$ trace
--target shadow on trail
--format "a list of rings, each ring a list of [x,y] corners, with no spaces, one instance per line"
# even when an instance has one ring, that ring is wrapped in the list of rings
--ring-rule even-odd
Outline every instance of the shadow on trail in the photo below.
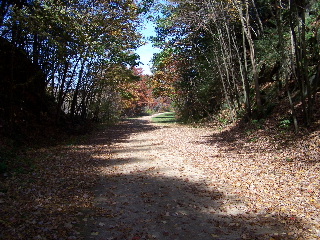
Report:
[[[127,139],[130,135],[138,133],[152,131],[158,128],[158,127],[151,125],[147,120],[137,119],[127,119],[114,126],[108,126],[102,131],[98,132],[96,136],[94,137],[93,141],[89,142],[92,144],[98,144],[105,143],[105,144],[112,143],[125,142],[129,141]]]
[[[197,142],[201,144],[212,145],[216,145],[225,153],[233,152],[249,154],[260,153],[269,153],[274,154],[283,150],[287,150],[295,144],[301,142],[300,144],[303,152],[310,153],[305,156],[304,163],[308,165],[314,165],[319,163],[320,153],[317,148],[314,152],[313,142],[309,140],[317,137],[320,127],[320,123],[313,123],[309,133],[305,130],[295,134],[292,129],[281,128],[273,123],[274,124],[250,123],[246,123],[243,119],[235,125],[220,132],[217,132],[211,135],[206,136],[206,140]],[[297,154],[293,154],[290,158],[292,161],[301,162],[301,157]]]
[[[298,219],[290,220],[289,216],[283,216],[251,213],[237,214],[237,207],[241,208],[241,203],[235,196],[226,196],[223,192],[207,189],[199,183],[187,183],[179,178],[157,177],[152,177],[141,172],[136,174],[112,175],[105,177],[95,204],[99,209],[99,214],[91,219],[88,234],[84,239],[94,239],[98,240],[109,239],[161,239],[166,240],[179,239],[183,240],[242,239],[298,239],[297,235],[289,235],[291,227],[304,229]],[[231,207],[224,204],[227,197],[233,199],[234,215],[225,214],[225,208]]]
[[[300,239],[298,235],[290,235],[290,230],[299,228],[303,231],[307,231],[303,221],[292,216],[258,214],[250,211],[244,213],[240,211],[243,203],[236,196],[232,196],[227,192],[221,192],[213,186],[207,186],[199,182],[192,182],[179,176],[173,177],[166,177],[158,173],[156,168],[143,169],[123,174],[117,174],[110,172],[109,175],[97,174],[96,167],[113,168],[119,168],[125,164],[142,161],[138,158],[110,158],[112,150],[111,144],[132,141],[128,138],[133,134],[152,131],[158,129],[145,121],[133,119],[125,121],[116,126],[107,127],[98,132],[89,140],[80,144],[62,145],[41,149],[34,153],[37,163],[34,171],[13,176],[13,182],[4,184],[5,190],[1,192],[0,227],[0,239],[70,239],[123,240],[156,239],[161,240],[252,239],[280,239]],[[95,208],[91,206],[91,189],[98,189]],[[232,214],[225,215],[226,210],[231,208]],[[100,180],[99,186],[95,183]]]
[[[110,171],[105,175],[101,174],[101,181],[96,190],[96,207],[97,211],[88,215],[88,220],[84,229],[84,239],[107,240],[136,240],[141,239],[176,240],[237,239],[297,239],[301,236],[292,233],[292,229],[303,229],[303,221],[291,216],[273,215],[265,213],[261,214],[250,211],[243,211],[247,206],[237,197],[218,190],[211,186],[207,186],[200,182],[191,182],[178,176],[173,178],[162,175],[156,168],[136,170],[129,173],[114,173]],[[112,143],[127,142],[130,135],[141,132],[152,131],[158,128],[140,120],[129,120],[107,130],[96,136],[95,144],[106,145]],[[117,168],[123,165],[145,160],[134,158],[115,158],[108,159],[96,158],[95,162],[102,167],[111,168]]]

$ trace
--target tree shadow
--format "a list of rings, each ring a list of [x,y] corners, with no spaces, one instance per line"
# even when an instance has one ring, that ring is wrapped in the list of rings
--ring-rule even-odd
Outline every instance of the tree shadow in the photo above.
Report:
[[[245,203],[236,196],[231,196],[227,193],[209,187],[200,182],[187,182],[181,179],[157,176],[149,171],[132,174],[119,174],[102,176],[102,181],[96,192],[96,206],[99,210],[97,215],[92,215],[85,228],[84,238],[97,240],[108,239],[179,239],[183,240],[206,239],[286,239],[298,239],[298,235],[292,233],[293,229],[303,229],[303,221],[291,216],[283,216],[267,214],[258,214],[250,212]]]
[[[178,123],[178,121],[176,120],[165,120],[165,117],[164,120],[157,120],[156,124],[157,123],[161,124],[165,123],[169,123],[167,124],[172,123],[170,124],[174,123]]]
[[[264,127],[263,123],[248,123],[243,120],[241,120],[234,125],[223,130],[204,137],[205,140],[197,141],[198,144],[214,145],[218,147],[221,153],[227,154],[233,152],[237,154],[276,154],[284,150],[288,151],[288,155],[290,155],[287,160],[299,162],[303,161],[306,165],[312,165],[318,163],[320,158],[320,152],[308,143],[309,137],[314,133],[316,134],[319,130],[319,126],[313,128],[313,132],[308,133],[304,132],[297,134],[286,129],[282,129],[274,126],[276,124],[266,124],[267,128]],[[300,154],[295,154],[296,150],[302,152],[306,152],[305,159],[302,160]],[[298,147],[294,148],[293,147],[296,143],[300,143]],[[286,158],[281,160],[286,161]]]
[[[114,126],[102,126],[102,129],[97,130],[90,138],[77,139],[74,141],[68,141],[58,144],[44,144],[38,147],[33,148],[25,152],[22,157],[32,159],[32,166],[26,166],[26,170],[22,169],[0,180],[0,239],[31,239],[35,238],[44,239],[79,239],[76,228],[77,223],[81,217],[81,210],[89,208],[91,196],[90,192],[99,178],[96,172],[96,168],[100,163],[97,156],[105,155],[103,159],[107,159],[111,153],[110,145],[114,143],[126,142],[128,137],[133,134],[145,131],[151,131],[158,128],[148,124],[147,121],[136,119],[131,119]],[[124,159],[113,162],[109,160],[109,166],[122,164],[126,164],[129,160]]]
[[[90,143],[97,144],[101,144],[101,142],[110,143],[115,143],[128,142],[127,138],[131,135],[143,132],[146,132],[151,131],[160,128],[149,123],[149,121],[140,119],[127,119],[113,126],[108,126],[104,127],[102,131],[98,131],[94,137],[90,142]]]
[[[300,233],[294,230],[306,228],[303,220],[292,215],[288,216],[279,214],[261,213],[253,212],[240,197],[218,189],[214,186],[208,186],[203,182],[192,182],[187,179],[163,176],[155,168],[134,170],[129,173],[113,172],[112,168],[117,169],[119,166],[147,160],[142,158],[116,158],[106,159],[94,156],[95,162],[102,168],[110,169],[105,173],[100,174],[100,183],[96,187],[95,207],[96,211],[89,210],[85,214],[82,235],[84,239],[102,240],[107,239],[113,240],[118,239],[159,239],[164,240],[181,239],[185,240],[206,239],[299,239]],[[127,137],[140,131],[153,131],[155,127],[139,121],[130,126],[119,126],[120,129],[111,130],[113,138],[118,135],[117,139],[100,138],[100,144],[104,144],[101,140],[114,143],[127,142]],[[141,123],[143,127],[139,127]]]
[[[2,207],[0,211],[0,239],[7,239],[143,239],[205,239],[271,239],[299,239],[299,235],[290,235],[293,229],[305,229],[303,220],[292,216],[275,215],[255,213],[247,209],[246,203],[237,197],[201,182],[193,182],[175,177],[167,177],[159,175],[156,169],[149,169],[137,171],[127,174],[113,174],[105,175],[95,170],[102,167],[111,168],[143,160],[136,158],[126,158],[114,159],[110,158],[111,151],[109,146],[114,143],[127,142],[130,135],[141,132],[151,131],[158,128],[139,120],[129,120],[116,126],[106,128],[93,136],[91,140],[85,143],[68,146],[64,145],[40,150],[42,155],[36,155],[38,162],[34,171],[15,176],[13,183],[7,186],[7,192],[0,196],[0,202]],[[92,189],[96,189],[95,206],[91,205]]]

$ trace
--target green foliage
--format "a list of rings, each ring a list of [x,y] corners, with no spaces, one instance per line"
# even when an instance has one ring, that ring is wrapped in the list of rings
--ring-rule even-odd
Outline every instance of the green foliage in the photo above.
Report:
[[[287,119],[283,119],[285,120],[281,120],[279,124],[279,127],[283,129],[289,129],[291,126],[291,121]]]
[[[162,9],[164,14],[156,19],[157,29],[157,36],[153,40],[155,45],[159,46],[164,50],[153,58],[155,74],[161,73],[160,81],[169,76],[175,76],[172,82],[176,93],[174,97],[176,110],[181,117],[189,121],[210,117],[222,108],[224,103],[228,105],[231,119],[236,119],[236,113],[246,113],[242,116],[250,118],[263,118],[271,113],[280,100],[287,98],[295,90],[292,106],[302,103],[303,109],[300,114],[304,114],[306,119],[311,112],[314,95],[318,90],[315,82],[315,76],[319,76],[318,63],[320,58],[319,47],[319,2],[313,1],[303,7],[295,2],[291,3],[291,7],[283,2],[281,6],[275,1],[246,1],[242,4],[238,1],[209,1],[172,1]],[[304,20],[306,25],[300,26]]]
[[[221,124],[226,125],[229,121],[229,119],[221,117],[218,117],[218,120]]]
[[[253,120],[252,118],[251,123],[254,127],[254,128],[259,129],[263,129],[265,122],[265,120],[263,119],[258,119],[260,120],[254,119]]]
[[[72,120],[79,118],[96,118],[114,119],[108,115],[115,114],[116,120],[123,109],[144,108],[137,103],[143,98],[132,90],[134,79],[132,71],[139,58],[133,51],[142,44],[141,36],[137,31],[141,22],[140,16],[150,14],[156,25],[157,36],[152,38],[155,46],[160,47],[163,51],[153,57],[153,68],[154,78],[153,93],[158,97],[166,96],[174,101],[178,115],[187,121],[191,121],[211,118],[226,104],[229,110],[227,119],[236,119],[236,113],[244,112],[247,117],[263,117],[271,112],[279,99],[286,97],[295,90],[292,106],[297,106],[301,103],[306,120],[311,119],[313,101],[318,90],[319,60],[319,21],[320,3],[313,1],[302,7],[295,1],[290,6],[284,3],[280,6],[276,1],[234,1],[160,1],[158,5],[155,0],[92,1],[32,0],[30,1],[7,1],[3,3],[6,10],[1,12],[0,27],[1,36],[8,40],[16,48],[23,49],[29,60],[39,67],[45,76],[41,82],[57,104],[48,111],[53,112],[57,123],[64,115],[69,115]],[[19,62],[6,61],[14,66]]]
[[[285,162],[293,162],[293,159],[289,158],[284,159],[287,161]]]
[[[152,118],[152,120],[151,121],[155,123],[176,123],[177,121],[177,120],[176,116],[174,112],[169,112],[171,113],[164,113]]]

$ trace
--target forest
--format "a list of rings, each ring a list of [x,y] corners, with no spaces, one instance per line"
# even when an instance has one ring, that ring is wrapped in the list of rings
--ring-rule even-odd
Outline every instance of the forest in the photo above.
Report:
[[[281,105],[282,119],[298,133],[299,127],[307,127],[318,119],[317,106],[318,101],[320,61],[319,44],[319,12],[320,4],[316,1],[166,1],[142,1],[18,1],[1,1],[0,29],[1,33],[1,103],[0,110],[1,132],[9,133],[23,130],[28,124],[61,125],[89,120],[102,121],[115,121],[121,117],[161,109],[162,102],[170,102],[182,121],[210,121],[219,119],[228,122],[243,118],[249,120],[260,120],[270,115],[276,106]],[[143,17],[155,22],[157,35],[151,38],[153,45],[162,51],[153,57],[153,76],[147,76],[138,68],[139,56],[133,51],[145,43],[141,33]]]
[[[253,155],[261,153],[255,144],[268,145],[268,151],[274,147],[281,150],[284,156],[291,147],[293,156],[281,157],[287,165],[304,156],[315,166],[307,173],[313,176],[318,171],[320,111],[320,2],[316,0],[0,0],[0,204],[5,204],[5,197],[17,203],[23,210],[29,204],[16,199],[24,192],[19,179],[27,179],[26,184],[39,184],[34,176],[38,168],[47,171],[48,166],[67,166],[56,174],[63,180],[69,173],[72,183],[75,179],[83,184],[87,197],[95,175],[88,175],[96,166],[88,163],[90,153],[81,145],[70,154],[66,148],[42,149],[67,142],[67,146],[75,146],[90,134],[105,128],[109,129],[104,146],[111,146],[110,141],[119,138],[119,142],[131,134],[144,133],[155,129],[131,123],[131,118],[163,112],[174,112],[175,120],[183,127],[208,128],[226,132],[226,136],[222,134],[217,142],[232,144],[234,139],[242,140],[242,136],[258,150]],[[161,51],[152,57],[152,74],[147,76],[139,66],[140,57],[135,50],[149,42]],[[6,219],[0,218],[0,227],[11,227],[25,217],[15,214],[10,219],[13,209],[8,205],[1,210]],[[146,20],[154,24],[156,34],[147,40],[142,33]],[[89,198],[79,198],[75,204],[87,207]],[[73,163],[67,159],[69,154],[80,158],[79,162]],[[272,145],[269,140],[261,143],[262,139],[276,139],[282,143]],[[67,222],[61,237],[72,228]],[[15,235],[8,231],[3,236],[0,230],[0,238]],[[102,151],[99,144],[93,144],[95,151]],[[45,180],[51,173],[47,172],[40,177]],[[53,180],[50,184],[60,186],[59,181]],[[304,146],[295,148],[294,140]],[[229,144],[223,146],[235,154]],[[62,215],[64,207],[55,207]],[[65,153],[64,157],[58,157],[59,152]],[[77,192],[75,183],[70,188]],[[51,236],[47,239],[65,239]],[[182,136],[194,130],[188,129]],[[267,239],[281,239],[274,236]],[[20,228],[19,234],[26,230]],[[191,132],[186,138],[193,137]],[[69,195],[62,190],[61,194]]]
[[[141,36],[137,30],[139,23],[139,15],[145,11],[143,5],[139,6],[133,1],[1,1],[1,18],[0,22],[1,30],[1,118],[3,128],[11,131],[17,127],[24,128],[28,122],[51,124],[58,124],[66,119],[73,122],[89,119],[102,119],[110,121],[118,117],[123,99],[134,98],[128,89],[130,84],[139,80],[139,75],[133,71],[133,67],[137,64],[138,56],[132,52],[141,42]]]
[[[262,119],[272,112],[275,106],[282,104],[282,117],[287,119],[297,132],[299,126],[307,126],[319,117],[316,113],[319,87],[319,1],[239,1],[174,1],[163,9],[163,17],[157,19],[157,35],[154,39],[155,44],[162,47],[163,51],[154,57],[154,78],[164,85],[172,86],[176,106],[181,117],[185,119],[214,119],[218,111],[225,110],[228,118],[235,119],[243,116],[249,119]]]

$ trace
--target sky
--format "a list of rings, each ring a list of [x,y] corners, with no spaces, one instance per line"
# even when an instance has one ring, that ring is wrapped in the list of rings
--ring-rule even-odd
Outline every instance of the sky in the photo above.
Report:
[[[151,66],[150,60],[152,59],[154,53],[160,52],[160,49],[152,47],[152,43],[151,42],[147,40],[146,43],[147,41],[146,45],[142,46],[136,50],[136,52],[140,57],[140,62],[142,62],[143,63],[138,66],[140,67],[144,70],[144,74],[152,75],[151,74],[150,68]],[[143,28],[141,32],[143,36],[147,38],[151,36],[155,36],[154,25],[149,21],[145,23]]]

